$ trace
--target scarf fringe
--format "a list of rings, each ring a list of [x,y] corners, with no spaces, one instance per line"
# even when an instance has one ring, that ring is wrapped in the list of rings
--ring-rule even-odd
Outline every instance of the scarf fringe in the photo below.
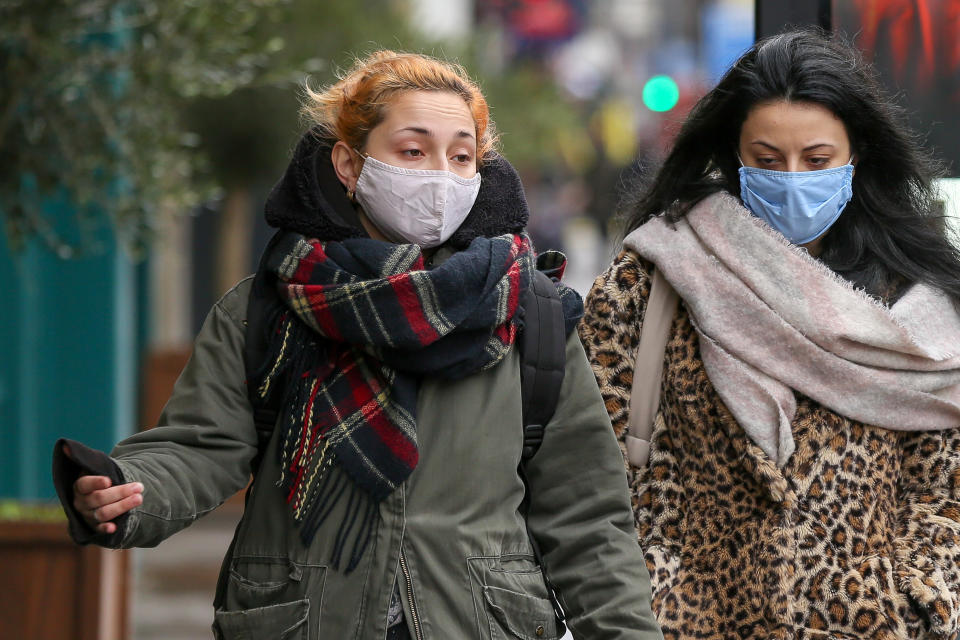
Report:
[[[303,542],[308,545],[334,512],[341,519],[331,543],[331,566],[352,572],[369,546],[379,523],[379,505],[417,466],[416,406],[418,382],[424,374],[454,380],[498,364],[516,341],[520,298],[536,267],[530,240],[521,234],[479,239],[434,270],[423,270],[418,248],[365,241],[323,244],[292,234],[278,240],[264,267],[275,275],[281,303],[269,326],[274,327],[257,391],[259,400],[281,408],[278,456],[281,468],[277,485],[283,490]],[[568,333],[582,314],[582,303],[576,293],[559,284]],[[550,255],[546,267],[561,276],[563,256]]]
[[[348,574],[356,568],[373,535],[379,520],[378,503],[367,493],[355,485],[344,471],[335,468],[334,457],[330,452],[329,433],[318,433],[314,415],[317,405],[314,401],[321,381],[310,374],[314,368],[309,365],[320,361],[324,351],[302,323],[286,316],[281,322],[278,333],[283,335],[268,360],[272,365],[257,390],[263,400],[280,388],[286,389],[283,405],[287,410],[283,418],[284,431],[280,448],[281,472],[277,485],[285,490],[288,502],[293,505],[294,515],[302,542],[309,545],[318,531],[339,505],[346,501],[346,509],[337,530],[330,559],[333,568],[339,570],[349,546],[345,570]],[[294,375],[300,370],[308,372],[283,385],[282,377]]]
[[[346,499],[346,508],[336,533],[330,558],[331,566],[338,571],[349,541],[353,540],[344,573],[350,573],[357,567],[372,538],[379,521],[379,513],[378,502],[352,482],[344,471],[328,466],[321,478],[314,494],[317,498],[307,510],[302,520],[298,520],[300,537],[305,545],[309,545],[319,529],[342,502]]]

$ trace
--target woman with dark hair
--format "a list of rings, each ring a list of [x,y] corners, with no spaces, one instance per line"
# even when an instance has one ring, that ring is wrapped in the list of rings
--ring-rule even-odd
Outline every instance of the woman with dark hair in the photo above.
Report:
[[[937,171],[855,50],[838,39],[816,31],[796,31],[757,42],[694,108],[658,173],[629,203],[624,249],[592,288],[580,329],[627,464],[639,537],[654,586],[654,607],[666,638],[949,638],[960,632],[960,273],[960,257],[936,211],[931,182]],[[653,281],[673,289],[679,297],[664,351],[642,362],[637,354]],[[627,431],[632,385],[664,366],[647,457]]]

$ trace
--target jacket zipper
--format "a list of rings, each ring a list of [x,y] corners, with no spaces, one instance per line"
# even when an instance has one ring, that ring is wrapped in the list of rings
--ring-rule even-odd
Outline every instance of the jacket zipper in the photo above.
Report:
[[[416,640],[423,640],[417,608],[414,596],[411,578],[406,564],[404,552],[401,549],[400,558],[400,566],[405,579],[407,593]]]

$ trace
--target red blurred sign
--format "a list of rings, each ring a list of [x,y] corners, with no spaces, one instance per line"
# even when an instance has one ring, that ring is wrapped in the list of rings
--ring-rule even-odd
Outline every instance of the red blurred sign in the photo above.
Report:
[[[877,67],[888,87],[900,94],[916,125],[940,155],[951,162],[953,175],[960,175],[960,24],[960,0],[833,0],[833,29],[853,36],[857,45]]]
[[[515,37],[530,42],[550,42],[566,40],[576,34],[581,27],[586,10],[585,0],[487,0],[476,4],[478,16],[496,15]]]
[[[568,1],[564,0],[527,0],[519,4],[509,16],[509,22],[514,32],[521,37],[533,40],[550,40],[563,39],[571,36],[576,32],[578,25],[578,16]]]
[[[878,49],[883,48],[882,40],[888,41],[894,73],[898,81],[902,82],[915,73],[920,83],[928,86],[934,82],[937,75],[960,74],[960,0],[853,0],[852,8],[858,16],[861,29],[856,41],[869,55],[875,55]],[[839,17],[845,17],[841,9]]]

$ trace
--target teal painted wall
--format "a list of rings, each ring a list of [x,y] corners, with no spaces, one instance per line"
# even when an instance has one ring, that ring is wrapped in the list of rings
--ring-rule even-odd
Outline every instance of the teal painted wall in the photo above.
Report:
[[[20,253],[12,253],[6,237],[0,234],[0,399],[0,498],[51,499],[55,497],[51,479],[51,452],[57,437],[71,437],[108,452],[116,441],[134,430],[138,374],[137,362],[142,333],[138,329],[137,267],[117,244],[108,220],[100,215],[96,228],[84,230],[86,254],[64,261],[37,240],[30,241]],[[49,201],[46,213],[57,229],[71,229],[76,219],[67,201]]]
[[[0,498],[51,499],[55,497],[51,476],[51,452],[58,437],[76,438],[96,448],[109,451],[117,440],[133,431],[139,376],[139,352],[146,339],[146,308],[145,265],[136,266],[117,242],[112,222],[103,211],[85,210],[80,217],[66,194],[38,194],[31,175],[22,175],[22,194],[32,202],[43,201],[43,220],[63,239],[82,250],[79,254],[64,260],[36,237],[18,252],[12,252],[5,234],[0,229]],[[76,46],[99,45],[122,48],[130,46],[132,34],[124,25],[125,6],[114,6],[109,17],[110,29],[92,31]],[[128,75],[117,73],[107,77],[114,92],[125,92]],[[116,190],[125,188],[123,176],[114,176]]]
[[[19,329],[20,323],[19,292],[20,288],[14,264],[4,237],[0,235],[0,297],[0,495],[10,495],[15,489],[19,472],[17,461],[18,442],[19,404],[17,400],[20,396],[19,376],[15,375],[19,366]]]

